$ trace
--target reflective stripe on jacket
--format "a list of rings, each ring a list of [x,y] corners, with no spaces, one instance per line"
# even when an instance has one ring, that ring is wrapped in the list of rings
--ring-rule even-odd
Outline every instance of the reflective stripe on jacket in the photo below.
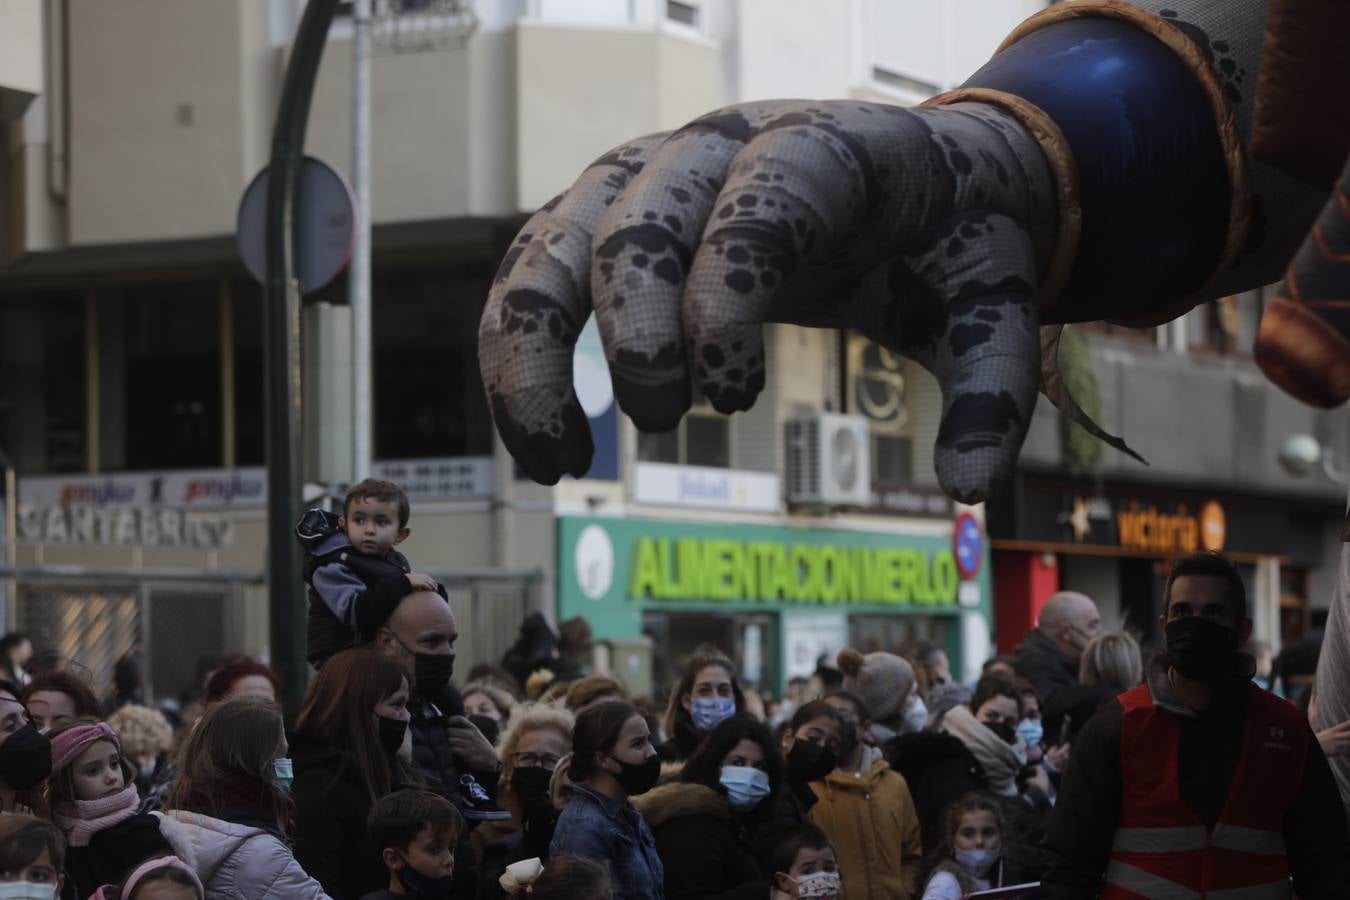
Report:
[[[1142,685],[1118,697],[1123,710],[1121,743],[1122,811],[1100,896],[1102,900],[1265,900],[1293,895],[1283,832],[1285,816],[1299,790],[1307,751],[1307,728],[1296,708],[1253,685],[1248,686],[1242,746],[1224,809],[1211,831],[1182,800],[1178,774],[1182,718],[1155,705],[1147,685]]]

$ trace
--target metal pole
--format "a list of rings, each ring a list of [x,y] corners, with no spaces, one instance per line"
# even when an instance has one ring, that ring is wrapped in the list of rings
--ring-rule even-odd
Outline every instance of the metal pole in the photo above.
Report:
[[[349,291],[352,310],[352,351],[354,388],[353,417],[353,456],[354,482],[369,477],[372,453],[371,350],[371,277],[370,120],[371,0],[355,0],[353,7],[353,166],[353,185],[356,201],[354,246],[349,272]]]
[[[16,543],[17,539],[17,481],[15,468],[7,454],[0,450],[0,466],[3,466],[5,504],[4,509],[4,557],[7,567],[13,567],[17,565]],[[3,601],[0,605],[0,626],[7,632],[13,623],[17,600],[16,592],[17,582],[12,575],[5,579],[3,597]]]
[[[308,0],[292,48],[273,131],[266,212],[266,246],[267,280],[265,325],[269,543],[268,556],[271,664],[279,673],[282,685],[281,702],[289,718],[300,709],[307,681],[305,665],[305,610],[300,549],[291,533],[300,511],[301,461],[300,419],[300,294],[295,272],[296,240],[294,210],[310,104],[325,43],[339,0]]]

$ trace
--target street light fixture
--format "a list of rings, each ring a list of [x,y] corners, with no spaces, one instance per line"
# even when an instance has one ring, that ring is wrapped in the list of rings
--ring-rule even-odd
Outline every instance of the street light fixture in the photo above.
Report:
[[[1295,477],[1303,477],[1314,471],[1319,465],[1328,478],[1339,484],[1350,484],[1350,477],[1338,464],[1334,450],[1324,445],[1314,436],[1304,433],[1290,435],[1285,441],[1278,455],[1278,460],[1282,468],[1289,474]]]

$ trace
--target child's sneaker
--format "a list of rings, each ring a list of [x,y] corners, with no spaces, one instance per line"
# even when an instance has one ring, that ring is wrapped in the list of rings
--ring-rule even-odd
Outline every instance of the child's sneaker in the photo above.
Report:
[[[481,821],[498,821],[510,819],[512,815],[497,805],[491,796],[473,776],[467,773],[460,776],[461,797],[463,806],[461,811],[466,819]]]

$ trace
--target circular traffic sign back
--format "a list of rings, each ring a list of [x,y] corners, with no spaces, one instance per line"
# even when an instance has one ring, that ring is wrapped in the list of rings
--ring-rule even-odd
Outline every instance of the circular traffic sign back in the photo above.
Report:
[[[296,268],[301,293],[309,293],[319,290],[335,278],[346,266],[351,256],[354,243],[354,196],[340,173],[322,161],[305,156],[299,175],[297,211],[298,237]],[[266,209],[269,169],[264,167],[245,190],[237,215],[237,245],[246,268],[260,283],[266,280]]]

